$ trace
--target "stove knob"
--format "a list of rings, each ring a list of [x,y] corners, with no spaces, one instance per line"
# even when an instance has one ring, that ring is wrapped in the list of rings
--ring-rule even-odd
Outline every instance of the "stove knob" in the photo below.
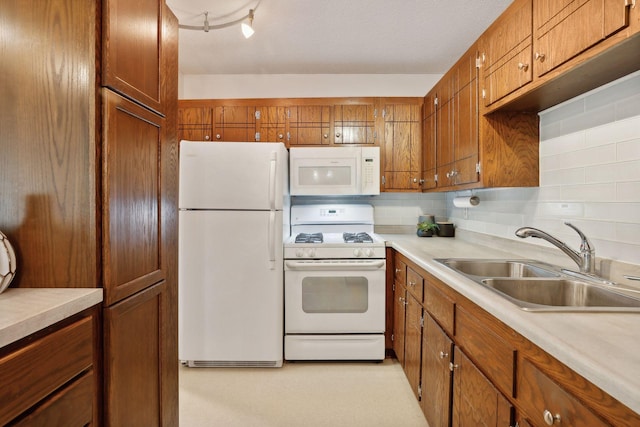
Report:
[[[365,251],[365,255],[368,257],[372,257],[374,254],[374,253],[373,249],[369,248],[368,247]]]
[[[362,256],[362,253],[360,249],[354,249],[353,253],[355,257],[359,257]]]
[[[309,257],[315,257],[316,254],[315,249],[311,248],[307,249],[306,255]]]
[[[296,257],[303,257],[304,255],[304,251],[301,249],[296,249],[295,253]]]

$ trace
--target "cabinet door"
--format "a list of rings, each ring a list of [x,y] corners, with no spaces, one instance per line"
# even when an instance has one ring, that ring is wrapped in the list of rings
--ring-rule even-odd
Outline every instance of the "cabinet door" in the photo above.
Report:
[[[423,106],[422,152],[422,190],[427,190],[435,188],[437,184],[436,177],[436,157],[437,129],[436,102],[437,96],[433,90],[425,96]]]
[[[512,425],[513,413],[513,407],[505,397],[497,391],[489,381],[458,347],[454,348],[453,397],[452,427],[482,426],[491,427]]]
[[[416,191],[420,190],[421,168],[421,137],[420,106],[414,105],[391,104],[385,106],[383,111],[384,121],[384,138],[382,150],[382,173],[385,178],[383,186],[385,191],[398,191],[409,190]]]
[[[213,112],[212,108],[202,107],[185,107],[178,109],[178,129],[180,134],[179,139],[182,140],[203,141],[207,141],[211,140],[213,130],[212,126]]]
[[[103,169],[103,272],[106,304],[109,305],[165,278],[163,259],[161,255],[161,178],[160,160],[162,137],[161,125],[162,119],[144,108],[104,88]]]
[[[165,284],[161,282],[116,304],[104,309],[104,360],[109,362],[104,366],[105,404],[105,425],[118,426],[161,426],[162,371],[167,368],[162,364],[162,351],[159,340],[166,338],[162,336],[164,316],[162,302]]]
[[[614,32],[628,25],[628,7],[627,2],[616,0],[535,0],[534,5],[534,24],[535,72],[537,76],[541,76],[612,34]]]
[[[331,106],[325,105],[301,105],[289,108],[289,131],[288,140],[290,145],[328,145],[330,142]]]
[[[286,127],[286,114],[287,108],[282,106],[258,106],[255,111],[256,125],[256,131],[255,140],[262,142],[280,142],[285,143]]]
[[[237,106],[220,106],[214,108],[214,140],[220,141],[251,142],[256,141],[256,133],[255,107]]]
[[[449,367],[453,352],[453,342],[429,315],[424,315],[424,322],[422,348],[422,387],[421,406],[430,427],[449,427],[451,404],[452,372]]]
[[[404,369],[412,390],[417,399],[421,398],[419,390],[420,385],[421,359],[422,325],[422,307],[413,295],[409,293],[407,295],[405,337]]]
[[[161,23],[163,0],[139,0],[135,1],[121,0],[104,0],[103,5],[103,52],[102,61],[103,65],[102,84],[137,101],[162,114],[164,110],[161,104]]]
[[[375,129],[376,110],[374,106],[369,104],[363,105],[338,105],[334,106],[334,143],[339,144],[377,144]]]
[[[577,399],[548,377],[527,359],[523,358],[518,370],[518,397],[530,418],[530,422],[540,425],[549,424],[549,419],[553,422],[559,421],[563,425],[578,426],[601,427],[609,425],[594,414]]]
[[[480,50],[483,61],[483,96],[485,106],[489,105],[528,83],[532,80],[531,62],[532,58],[532,0],[515,0],[509,7],[480,39]]]
[[[395,283],[394,294],[394,320],[393,343],[393,349],[397,359],[402,366],[404,366],[405,358],[405,325],[406,301],[407,295],[406,288],[398,283]]]
[[[479,178],[476,168],[479,158],[478,117],[478,91],[475,62],[475,51],[464,58],[458,69],[459,79],[459,89],[455,95],[454,134],[454,155],[456,163],[455,172],[455,184],[458,185],[477,182]]]

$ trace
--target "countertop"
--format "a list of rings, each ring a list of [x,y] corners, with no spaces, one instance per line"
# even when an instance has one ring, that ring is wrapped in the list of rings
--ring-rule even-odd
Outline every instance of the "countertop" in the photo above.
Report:
[[[424,238],[406,234],[380,234],[388,247],[392,247],[472,301],[566,365],[637,413],[640,413],[640,313],[555,313],[525,312],[492,291],[436,262],[433,258],[471,258],[494,259],[499,258],[516,259],[525,257],[491,247],[454,238],[444,238],[440,237]]]
[[[0,347],[10,344],[29,335],[101,302],[103,298],[103,290],[94,288],[9,288],[0,294]]]

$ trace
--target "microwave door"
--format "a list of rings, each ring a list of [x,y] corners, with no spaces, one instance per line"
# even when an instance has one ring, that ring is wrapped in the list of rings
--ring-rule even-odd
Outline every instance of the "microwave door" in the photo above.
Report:
[[[343,195],[356,194],[359,192],[358,175],[358,163],[356,158],[325,159],[311,158],[301,158],[293,161],[291,173],[292,181],[292,185],[290,189],[292,195]]]

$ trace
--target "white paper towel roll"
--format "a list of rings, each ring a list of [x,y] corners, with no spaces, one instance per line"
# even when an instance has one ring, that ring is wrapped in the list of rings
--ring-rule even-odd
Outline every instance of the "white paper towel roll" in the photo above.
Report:
[[[480,201],[478,197],[476,196],[469,196],[467,197],[457,197],[453,199],[453,203],[455,207],[464,208],[474,207],[478,205]]]

